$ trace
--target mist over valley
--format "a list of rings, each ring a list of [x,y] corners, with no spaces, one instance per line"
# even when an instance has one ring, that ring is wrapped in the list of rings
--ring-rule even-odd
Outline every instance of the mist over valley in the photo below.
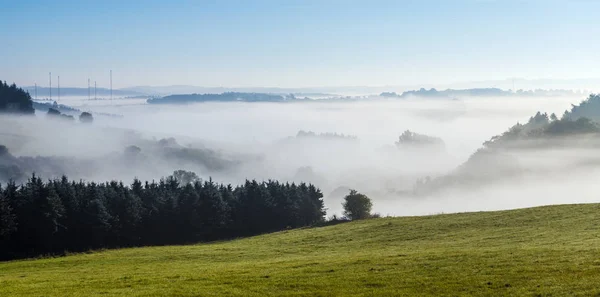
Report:
[[[495,135],[499,135],[517,123],[526,123],[539,111],[561,115],[583,99],[579,93],[556,96],[462,96],[458,98],[434,98],[411,95],[406,98],[372,96],[357,100],[304,100],[296,102],[210,102],[182,104],[148,104],[146,98],[116,98],[112,100],[88,100],[84,97],[64,97],[56,103],[65,105],[63,113],[87,111],[96,116],[91,126],[52,118],[41,110],[33,117],[4,116],[0,118],[0,141],[8,150],[3,160],[5,171],[0,178],[24,180],[34,172],[47,180],[63,176],[90,181],[118,180],[128,183],[135,177],[144,180],[158,180],[178,170],[194,171],[203,180],[212,179],[220,183],[239,184],[248,179],[310,182],[322,190],[329,215],[341,213],[341,201],[350,188],[368,194],[375,202],[374,211],[383,215],[412,215],[514,208],[546,204],[594,201],[592,195],[562,195],[551,188],[557,186],[556,179],[577,189],[589,186],[595,173],[592,167],[584,165],[595,160],[590,143],[582,144],[577,135],[561,140],[562,145],[543,144],[502,152],[504,160],[497,157],[474,161],[480,148]],[[505,169],[511,161],[519,166]]]

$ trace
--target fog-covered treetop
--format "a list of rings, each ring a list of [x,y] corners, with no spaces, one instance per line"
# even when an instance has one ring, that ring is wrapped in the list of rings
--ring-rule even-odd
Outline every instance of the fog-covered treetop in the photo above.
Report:
[[[398,141],[395,143],[397,147],[416,146],[428,146],[432,145],[439,146],[444,146],[444,141],[440,138],[426,135],[413,132],[409,130],[405,130],[399,137]]]
[[[304,138],[302,137],[310,138],[314,138],[335,139],[343,139],[356,140],[359,138],[356,136],[352,135],[348,135],[341,133],[332,132],[320,133],[316,133],[312,131],[309,131],[299,130],[296,136],[298,138]]]

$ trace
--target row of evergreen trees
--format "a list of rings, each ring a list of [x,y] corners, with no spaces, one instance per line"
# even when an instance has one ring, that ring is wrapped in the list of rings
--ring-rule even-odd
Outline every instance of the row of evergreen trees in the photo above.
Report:
[[[12,113],[33,114],[34,112],[33,104],[30,95],[22,89],[17,87],[14,83],[10,85],[0,80],[0,113]]]
[[[155,182],[142,182],[136,179],[130,186],[116,181],[103,183],[69,181],[66,177],[55,180],[45,181],[34,175],[24,184],[9,183],[0,187],[0,258],[4,260],[42,255],[61,254],[67,251],[83,251],[92,249],[133,246],[176,244],[231,238],[311,225],[324,221],[325,210],[320,190],[311,185],[282,183],[275,181],[260,182],[247,180],[243,185],[235,187],[207,181],[180,182],[177,178],[171,177]]]

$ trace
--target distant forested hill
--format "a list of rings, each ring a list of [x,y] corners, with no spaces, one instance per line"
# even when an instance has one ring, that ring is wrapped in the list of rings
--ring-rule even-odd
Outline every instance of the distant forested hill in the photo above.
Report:
[[[209,102],[280,102],[292,100],[300,100],[291,95],[285,96],[276,94],[258,93],[249,93],[228,92],[220,94],[192,94],[172,95],[164,97],[148,99],[148,103],[155,104],[181,104],[186,103]]]
[[[9,85],[5,82],[0,81],[0,112],[9,113],[31,114],[35,113],[32,104],[31,96],[27,92],[22,89],[17,87],[15,84]]]
[[[600,142],[600,95],[591,95],[578,105],[574,105],[560,118],[553,114],[538,112],[524,124],[518,123],[514,125],[502,134],[494,136],[489,140],[483,143],[483,147],[479,149],[470,156],[468,160],[451,173],[433,179],[427,178],[418,182],[414,189],[418,193],[426,193],[458,185],[475,185],[508,177],[516,177],[525,172],[550,173],[550,170],[560,170],[561,174],[566,174],[571,170],[577,170],[585,167],[596,166],[600,165],[600,157],[595,153],[582,154],[587,150],[596,150]],[[562,155],[552,155],[552,152],[563,151],[570,150],[576,153],[560,160],[561,167],[552,167],[553,162]]]
[[[271,93],[237,92],[227,92],[218,94],[183,94],[173,95],[157,98],[151,98],[146,101],[152,104],[179,104],[205,102],[317,102],[345,102],[367,100],[374,98],[373,96],[347,96],[343,97],[335,96],[329,97],[324,100],[312,100],[307,97],[302,98],[294,96],[299,94],[292,94],[286,95]],[[394,92],[382,92],[378,97],[391,98],[407,98],[411,97],[430,98],[449,98],[472,97],[535,96],[544,96],[548,97],[557,96],[573,96],[582,94],[571,90],[540,90],[526,91],[520,90],[515,92],[502,90],[497,88],[488,88],[466,89],[459,90],[451,89],[444,90],[428,89],[421,88],[420,90],[407,91],[399,95]]]
[[[524,124],[517,123],[502,134],[493,137],[484,143],[484,148],[499,148],[514,145],[517,141],[538,140],[546,138],[551,138],[567,136],[572,136],[584,134],[600,134],[600,95],[596,95],[592,94],[578,105],[572,105],[571,110],[567,110],[560,119],[554,114],[549,115],[545,113],[538,112],[533,116]]]
[[[448,97],[452,98],[457,97],[481,97],[485,96],[490,97],[513,96],[562,96],[577,95],[582,94],[571,90],[544,90],[540,89],[534,90],[519,90],[515,92],[504,90],[497,88],[483,88],[461,89],[454,89],[438,90],[434,88],[429,89],[421,88],[422,89],[403,92],[400,96],[394,93],[384,92],[379,96],[388,97],[399,97],[403,98],[412,96],[417,97],[431,97],[435,98],[439,97],[443,98]]]

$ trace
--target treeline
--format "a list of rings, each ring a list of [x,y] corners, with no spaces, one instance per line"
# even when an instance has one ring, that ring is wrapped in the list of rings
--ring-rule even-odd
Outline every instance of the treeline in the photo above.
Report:
[[[34,175],[24,184],[18,185],[13,182],[0,186],[0,259],[4,260],[43,255],[53,255],[94,249],[135,246],[177,244],[223,239],[312,225],[323,221],[325,213],[321,192],[314,185],[281,183],[276,181],[258,182],[253,180],[236,187],[199,180],[192,175],[192,179],[183,179],[181,173],[176,177],[171,176],[158,182],[143,182],[136,179],[130,186],[116,181],[102,183],[69,181],[65,176],[61,179],[45,181]]]
[[[550,115],[546,113],[538,112],[533,116],[524,124],[517,123],[506,131],[500,135],[494,136],[483,144],[485,149],[498,148],[504,148],[520,144],[524,141],[529,141],[543,139],[550,139],[558,137],[581,135],[587,135],[600,136],[600,130],[600,95],[592,94],[578,105],[572,105],[571,110],[566,110],[560,120],[554,113]]]
[[[293,95],[286,96],[275,94],[259,93],[226,92],[221,94],[189,94],[171,95],[159,98],[152,98],[147,100],[148,103],[153,104],[182,104],[187,103],[210,102],[283,102],[289,100],[297,100]]]
[[[439,148],[444,148],[445,146],[444,141],[440,138],[426,135],[413,132],[409,130],[406,130],[399,136],[399,140],[395,144],[398,148],[417,147],[422,147],[431,146]]]
[[[352,140],[358,140],[358,137],[354,135],[347,135],[342,133],[338,134],[337,132],[316,133],[312,131],[307,131],[301,130],[297,133],[296,138],[316,138],[325,139]]]
[[[481,97],[490,96],[495,97],[518,96],[566,96],[579,95],[584,94],[576,91],[561,89],[554,89],[546,90],[542,89],[530,90],[525,90],[507,91],[497,88],[483,88],[461,89],[454,89],[438,90],[434,88],[428,89],[422,88],[418,90],[405,91],[400,95],[393,92],[384,92],[379,95],[382,97],[399,97],[403,98],[412,96],[421,97],[436,97],[434,98],[448,97],[452,98],[457,97]]]
[[[27,92],[22,89],[17,87],[15,84],[9,85],[5,82],[0,81],[0,112],[18,113],[25,114],[34,114],[34,109],[32,104],[31,96]]]

